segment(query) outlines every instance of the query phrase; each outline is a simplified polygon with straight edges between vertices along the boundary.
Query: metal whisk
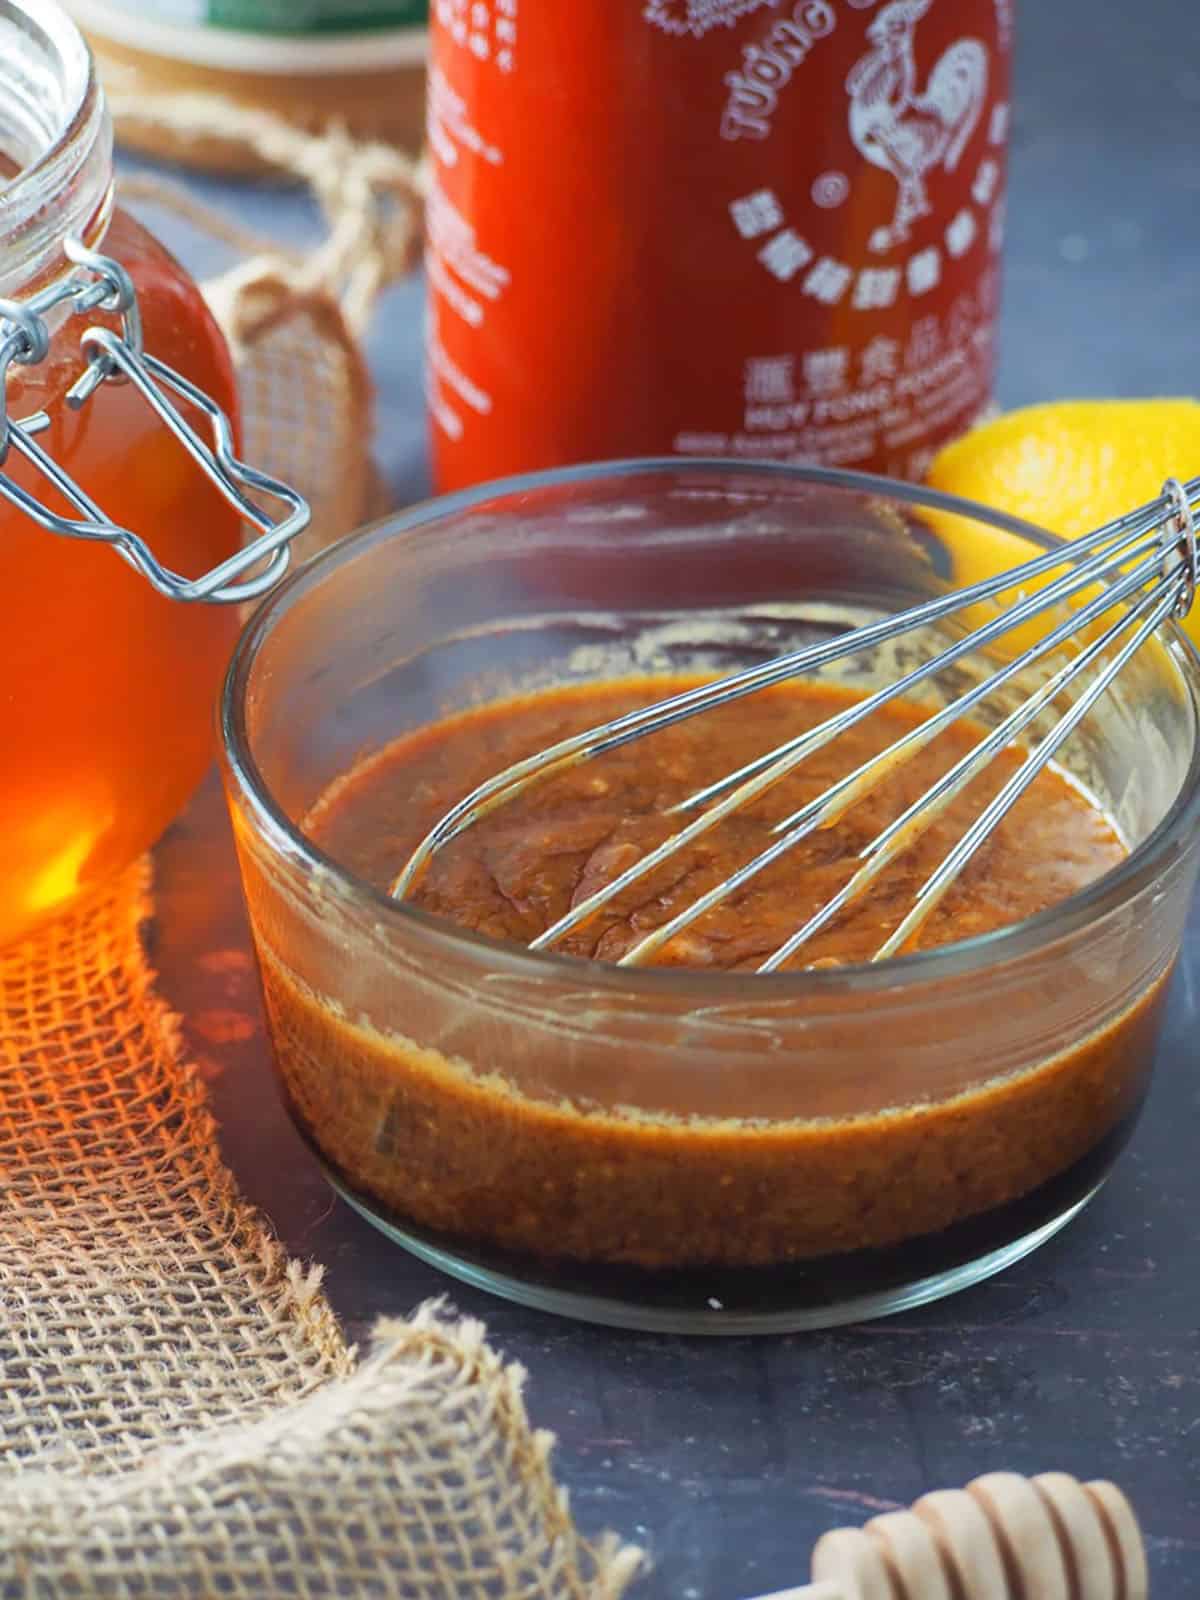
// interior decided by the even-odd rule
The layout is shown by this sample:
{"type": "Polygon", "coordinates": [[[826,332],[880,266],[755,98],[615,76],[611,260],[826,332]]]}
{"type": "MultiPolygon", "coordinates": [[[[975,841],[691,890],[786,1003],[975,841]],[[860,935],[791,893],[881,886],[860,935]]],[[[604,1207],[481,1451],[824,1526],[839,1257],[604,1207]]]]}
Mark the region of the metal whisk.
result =
{"type": "Polygon", "coordinates": [[[637,965],[817,829],[828,826],[939,733],[1044,657],[1065,649],[1068,658],[860,852],[858,866],[844,886],[762,962],[757,971],[774,972],[844,909],[865,894],[885,867],[919,838],[998,751],[1013,746],[1055,697],[1078,682],[1083,685],[1068,709],[1025,758],[922,884],[908,912],[871,958],[877,961],[897,952],[916,934],[983,842],[1160,624],[1190,611],[1199,578],[1196,513],[1200,503],[1200,477],[1185,484],[1168,478],[1160,497],[1097,530],[997,575],[870,624],[644,707],[559,742],[485,781],[445,814],[427,834],[390,887],[394,898],[408,895],[430,858],[470,826],[535,783],[697,714],[884,644],[1065,567],[1063,575],[1006,606],[901,677],[684,799],[668,814],[691,815],[671,836],[569,911],[530,943],[531,950],[548,949],[649,873],[786,776],[810,755],[880,708],[971,654],[1099,583],[1102,591],[1037,640],[774,827],[774,842],[626,951],[619,965],[637,965]],[[1118,613],[1080,648],[1080,640],[1114,611],[1118,613]]]}

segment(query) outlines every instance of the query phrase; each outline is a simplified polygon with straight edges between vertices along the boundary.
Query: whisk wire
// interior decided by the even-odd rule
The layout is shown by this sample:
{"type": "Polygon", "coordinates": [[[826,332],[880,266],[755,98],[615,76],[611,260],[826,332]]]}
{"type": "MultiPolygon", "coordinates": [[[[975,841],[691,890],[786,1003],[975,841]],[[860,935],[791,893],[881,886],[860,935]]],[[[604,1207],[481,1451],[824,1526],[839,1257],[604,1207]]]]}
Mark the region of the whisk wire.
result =
{"type": "MultiPolygon", "coordinates": [[[[985,699],[1046,655],[1075,640],[1079,631],[1100,618],[1115,601],[1128,597],[1144,584],[1147,574],[1144,566],[1138,568],[1076,614],[1072,615],[1023,653],[1004,664],[990,678],[984,679],[917,725],[887,749],[884,758],[872,757],[846,779],[829,791],[830,798],[845,784],[862,774],[878,771],[880,782],[895,758],[907,752],[910,746],[922,747],[985,699]]],[[[775,831],[784,831],[800,820],[804,812],[797,812],[775,825],[775,831]]],[[[863,788],[854,795],[869,793],[871,788],[863,788]]]]}
{"type": "MultiPolygon", "coordinates": [[[[996,689],[1109,609],[1119,593],[1131,593],[1145,581],[1145,573],[1136,571],[1024,653],[905,734],[880,757],[871,757],[821,796],[775,826],[784,836],[627,950],[618,965],[637,965],[708,911],[715,908],[816,829],[833,823],[855,802],[880,784],[900,761],[908,758],[996,689]]],[[[1084,653],[1064,665],[861,852],[868,859],[841,890],[757,970],[774,971],[868,887],[891,860],[923,834],[987,760],[1034,720],[1045,705],[1096,658],[1137,613],[1135,607],[1084,653]],[[922,827],[912,826],[916,813],[921,813],[922,827]]]]}
{"type": "Polygon", "coordinates": [[[1160,497],[1094,531],[1001,573],[866,625],[643,707],[556,743],[480,785],[446,813],[416,848],[390,888],[396,898],[408,894],[431,857],[464,830],[535,783],[707,710],[888,643],[900,636],[1006,594],[1017,594],[1012,603],[894,681],[675,804],[667,814],[699,813],[603,887],[579,902],[530,943],[531,950],[547,950],[673,856],[785,777],[805,759],[868,716],[949,667],[1099,583],[1103,591],[1041,637],[779,823],[771,844],[628,949],[618,964],[635,966],[732,895],[817,828],[828,826],[939,733],[1042,658],[1075,645],[1079,649],[859,852],[859,865],[845,884],[761,963],[758,972],[775,972],[869,888],[888,864],[915,842],[1003,748],[1012,746],[1054,700],[1115,649],[1050,731],[1033,748],[926,879],[908,911],[870,959],[878,961],[901,950],[918,932],[971,858],[1149,637],[1168,617],[1185,615],[1195,596],[1198,562],[1194,501],[1200,500],[1199,476],[1185,483],[1169,478],[1160,497]],[[1096,639],[1080,641],[1114,606],[1127,607],[1096,639]],[[1069,570],[1026,594],[1025,585],[1065,566],[1069,570]]]}
{"type": "MultiPolygon", "coordinates": [[[[950,645],[893,682],[743,767],[734,779],[709,786],[708,792],[726,796],[624,871],[571,908],[531,943],[532,950],[547,949],[585,923],[612,901],[682,849],[793,772],[808,757],[923,681],[1097,580],[1118,561],[1109,551],[950,645]]],[[[651,932],[627,952],[619,964],[634,965],[754,876],[741,869],[662,927],[670,932],[651,932]]],[[[1121,586],[1125,593],[1141,585],[1158,570],[1158,539],[1147,542],[1156,555],[1121,586]]],[[[928,737],[965,712],[967,706],[954,702],[928,737]]],[[[1047,648],[1044,640],[1016,659],[1022,671],[1047,648]]],[[[793,845],[828,818],[821,818],[788,836],[793,845]]],[[[760,861],[763,867],[783,853],[771,848],[760,861]]],[[[1111,590],[1102,599],[1107,610],[1115,600],[1111,590]]],[[[1079,629],[1081,618],[1070,618],[1070,631],[1079,629]]],[[[888,752],[889,758],[906,744],[903,739],[888,752]]],[[[1017,668],[1011,665],[1000,672],[1007,678],[1017,668]]],[[[837,785],[827,798],[838,793],[837,785]]]]}
{"type": "MultiPolygon", "coordinates": [[[[886,642],[905,631],[933,623],[967,607],[981,603],[1111,544],[1115,562],[1131,558],[1124,546],[1161,527],[1166,516],[1179,513],[1179,497],[1165,491],[1159,499],[1069,543],[964,588],[924,601],[898,616],[890,616],[833,639],[810,645],[711,683],[701,685],[568,738],[511,767],[476,788],[445,814],[418,846],[390,887],[392,897],[406,897],[431,857],[466,829],[534,783],[679,721],[803,673],[810,673],[886,642]]],[[[1200,494],[1200,477],[1179,488],[1185,506],[1200,494]]],[[[1039,592],[1044,605],[1054,604],[1050,586],[1039,592]]]]}
{"type": "MultiPolygon", "coordinates": [[[[918,931],[979,846],[1053,756],[1124,667],[1163,622],[1170,617],[1183,587],[1182,582],[1161,600],[1131,638],[1077,700],[1052,731],[1026,759],[926,881],[909,912],[872,958],[878,961],[896,953],[918,931]]],[[[1111,632],[1125,625],[1128,619],[1123,617],[1111,632]]]]}
{"type": "MultiPolygon", "coordinates": [[[[757,969],[760,973],[776,971],[842,910],[859,899],[886,867],[921,837],[995,754],[1015,740],[1054,697],[1107,650],[1137,617],[1155,605],[1155,614],[1146,632],[1135,636],[1130,653],[1141,647],[1145,637],[1169,614],[1175,599],[1174,589],[1163,601],[1152,591],[1122,616],[1076,660],[1066,664],[881,832],[861,852],[863,863],[846,885],[757,969]]],[[[1021,765],[1013,779],[1026,775],[1018,787],[1010,780],[923,885],[911,910],[870,959],[876,962],[894,953],[921,927],[967,862],[1055,752],[1112,678],[1108,676],[1076,716],[1076,705],[1021,765]]],[[[1122,656],[1111,676],[1122,668],[1129,656],[1122,656]]]]}
{"type": "MultiPolygon", "coordinates": [[[[1077,594],[1139,556],[1161,551],[1159,538],[1143,538],[1129,548],[1103,552],[1054,583],[1041,589],[872,695],[857,703],[839,716],[769,752],[679,802],[671,812],[688,810],[706,803],[739,782],[765,768],[791,750],[803,748],[806,755],[931,676],[1077,594]]],[[[1158,558],[1141,566],[1135,588],[1146,582],[1160,566],[1158,558]]],[[[1071,629],[1078,629],[1082,617],[1071,618],[1071,629]]],[[[1112,605],[1116,595],[1109,593],[1105,607],[1112,605]]]]}

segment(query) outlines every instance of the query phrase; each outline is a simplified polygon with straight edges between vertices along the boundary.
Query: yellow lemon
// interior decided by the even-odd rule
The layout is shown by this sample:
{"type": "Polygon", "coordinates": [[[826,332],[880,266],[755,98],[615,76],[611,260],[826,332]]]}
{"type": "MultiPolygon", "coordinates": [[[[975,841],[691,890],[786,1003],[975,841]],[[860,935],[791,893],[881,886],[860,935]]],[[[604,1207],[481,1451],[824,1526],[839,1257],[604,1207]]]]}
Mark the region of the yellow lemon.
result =
{"type": "MultiPolygon", "coordinates": [[[[943,448],[931,463],[927,481],[937,489],[969,498],[1015,515],[1064,538],[1079,536],[1158,496],[1168,475],[1184,480],[1200,473],[1200,402],[1184,398],[1058,401],[1019,409],[982,424],[943,448]]],[[[1007,562],[1023,560],[1032,552],[1018,540],[985,533],[975,524],[978,533],[968,537],[961,530],[953,542],[955,582],[968,583],[998,571],[1007,562]]],[[[1195,641],[1200,643],[1200,604],[1185,625],[1195,641]]]]}
{"type": "Polygon", "coordinates": [[[1065,538],[1082,534],[1157,496],[1168,475],[1184,480],[1200,472],[1200,401],[1179,399],[1061,401],[1022,408],[980,425],[942,449],[931,464],[927,479],[934,487],[971,498],[1021,517],[1065,538]]]}

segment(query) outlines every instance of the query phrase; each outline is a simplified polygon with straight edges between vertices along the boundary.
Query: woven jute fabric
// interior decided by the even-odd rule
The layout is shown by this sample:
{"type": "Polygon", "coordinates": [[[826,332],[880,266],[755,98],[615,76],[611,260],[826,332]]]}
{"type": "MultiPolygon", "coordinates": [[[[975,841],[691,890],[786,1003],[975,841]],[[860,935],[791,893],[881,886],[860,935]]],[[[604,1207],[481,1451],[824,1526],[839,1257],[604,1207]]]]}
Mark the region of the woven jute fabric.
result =
{"type": "Polygon", "coordinates": [[[144,867],[113,889],[0,958],[0,1499],[0,1594],[9,1597],[405,1596],[407,1600],[499,1600],[511,1597],[617,1597],[640,1566],[638,1554],[610,1539],[589,1543],[578,1535],[549,1465],[550,1437],[531,1428],[522,1400],[523,1375],[488,1348],[481,1327],[426,1306],[407,1321],[383,1323],[362,1358],[345,1345],[314,1270],[291,1263],[223,1167],[201,1077],[186,1061],[178,1023],[157,994],[138,932],[151,913],[144,867]]]}
{"type": "MultiPolygon", "coordinates": [[[[406,1600],[615,1600],[641,1565],[641,1555],[613,1539],[582,1540],[549,1465],[550,1436],[532,1430],[522,1400],[523,1374],[488,1348],[481,1327],[427,1306],[405,1321],[381,1324],[364,1355],[347,1348],[321,1288],[321,1271],[291,1262],[223,1166],[202,1080],[187,1060],[178,1023],[158,996],[139,932],[153,912],[145,866],[0,959],[0,1600],[262,1597],[402,1597],[406,1600]]],[[[157,179],[140,191],[251,254],[207,290],[233,350],[241,384],[246,459],[293,482],[314,504],[313,528],[299,556],[345,532],[380,503],[370,459],[371,395],[358,340],[374,294],[404,263],[413,215],[375,213],[390,184],[406,196],[413,166],[398,155],[272,129],[257,121],[255,134],[312,183],[330,220],[330,239],[305,260],[270,251],[157,179]]],[[[190,108],[202,124],[222,111],[190,108]]]]}
{"type": "Polygon", "coordinates": [[[320,1273],[291,1263],[223,1168],[203,1082],[184,1057],[178,1023],[157,995],[138,932],[151,913],[144,866],[105,894],[0,959],[0,1444],[0,1594],[43,1597],[404,1595],[414,1600],[619,1595],[639,1566],[635,1550],[580,1539],[549,1466],[549,1437],[531,1429],[522,1400],[522,1374],[487,1347],[481,1327],[426,1307],[405,1322],[382,1323],[368,1355],[347,1349],[320,1287],[320,1273]]]}

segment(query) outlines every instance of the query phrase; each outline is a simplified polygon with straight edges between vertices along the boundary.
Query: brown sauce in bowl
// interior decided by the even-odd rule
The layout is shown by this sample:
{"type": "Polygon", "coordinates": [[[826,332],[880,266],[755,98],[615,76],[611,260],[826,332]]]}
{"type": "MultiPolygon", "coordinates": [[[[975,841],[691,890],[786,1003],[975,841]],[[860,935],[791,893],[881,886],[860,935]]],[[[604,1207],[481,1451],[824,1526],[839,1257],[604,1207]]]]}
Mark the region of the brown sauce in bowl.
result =
{"type": "MultiPolygon", "coordinates": [[[[580,1052],[577,1094],[529,1092],[536,1073],[512,1071],[510,1033],[482,1028],[445,1054],[399,1032],[381,1033],[296,978],[286,955],[263,944],[259,952],[278,1065],[297,1120],[344,1183],[403,1229],[522,1276],[584,1269],[588,1288],[615,1269],[658,1282],[680,1273],[807,1269],[846,1274],[860,1288],[909,1271],[899,1249],[916,1250],[922,1271],[995,1247],[1061,1213],[1097,1182],[1128,1130],[1142,1095],[1155,1040],[1161,981],[1114,1022],[1085,1038],[1048,1041],[1045,1059],[1016,1072],[888,1100],[887,1040],[882,1038],[867,1112],[815,1096],[797,1116],[797,1076],[776,1058],[773,1078],[749,1079],[739,1115],[711,1114],[703,1103],[631,1107],[603,1079],[614,1058],[580,1052]]],[[[489,815],[436,856],[412,897],[424,909],[493,939],[523,944],[681,824],[663,813],[702,786],[851,702],[832,686],[796,685],[763,692],[572,768],[489,815]]],[[[661,680],[573,686],[467,712],[400,738],[332,784],[303,826],[321,850],[362,879],[385,890],[430,825],[478,782],[550,743],[684,686],[661,680]]],[[[731,899],[666,945],[656,962],[713,971],[750,971],[848,878],[864,845],[983,735],[967,723],[943,733],[834,824],[816,832],[731,899]]],[[[991,836],[919,934],[922,948],[988,932],[1048,909],[1122,861],[1126,848],[1100,810],[1058,772],[1044,771],[991,836]]],[[[617,900],[558,947],[572,955],[607,962],[775,838],[770,828],[921,720],[922,711],[902,704],[872,717],[811,756],[794,774],[617,900]]],[[[823,967],[866,960],[907,909],[928,874],[1014,769],[1021,755],[1009,751],[989,767],[857,906],[818,935],[793,964],[823,967]]],[[[621,1067],[636,1091],[637,1062],[621,1067]]]]}
{"type": "MultiPolygon", "coordinates": [[[[587,894],[605,884],[691,819],[665,813],[699,789],[852,704],[854,698],[831,687],[804,684],[763,691],[618,748],[528,790],[482,820],[435,857],[412,897],[413,904],[493,938],[527,943],[587,894]]],[[[433,822],[483,780],[561,739],[691,684],[662,682],[563,689],[466,713],[407,736],[333,785],[306,819],[305,830],[332,857],[377,887],[387,887],[433,822]]],[[[846,882],[863,847],[978,741],[984,730],[968,722],[945,730],[830,826],[815,831],[725,903],[664,946],[655,964],[750,971],[846,882]]],[[[1125,857],[1125,850],[1106,817],[1059,773],[1041,774],[978,852],[921,933],[920,948],[943,944],[1020,921],[1069,897],[1125,857]]],[[[633,943],[773,842],[772,828],[923,720],[919,709],[902,703],[875,713],[808,757],[796,770],[556,946],[562,953],[615,962],[633,943]]],[[[794,965],[864,962],[902,917],[930,872],[1017,767],[1022,756],[1010,750],[991,763],[926,835],[885,870],[864,899],[806,946],[794,965]]]]}

